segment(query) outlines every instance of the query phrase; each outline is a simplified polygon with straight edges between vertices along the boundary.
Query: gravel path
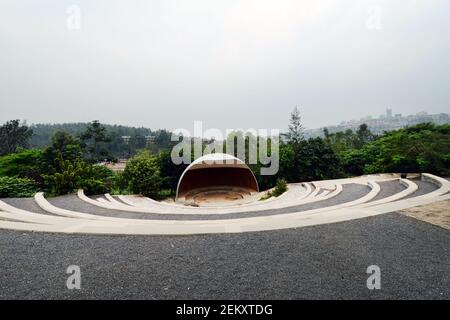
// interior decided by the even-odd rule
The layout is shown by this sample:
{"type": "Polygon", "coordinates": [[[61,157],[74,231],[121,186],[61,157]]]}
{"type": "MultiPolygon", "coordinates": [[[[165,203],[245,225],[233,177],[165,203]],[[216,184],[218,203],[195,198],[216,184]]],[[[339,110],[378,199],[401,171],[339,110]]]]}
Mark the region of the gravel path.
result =
{"type": "Polygon", "coordinates": [[[34,198],[2,198],[1,200],[10,205],[15,207],[19,209],[25,210],[33,213],[42,214],[51,214],[44,210],[39,207],[35,201],[34,198]]]}
{"type": "Polygon", "coordinates": [[[0,230],[0,299],[219,299],[438,299],[450,299],[450,231],[399,214],[393,213],[374,217],[333,224],[295,229],[253,233],[194,236],[117,236],[65,235],[38,233],[29,233],[0,230]],[[81,269],[81,290],[68,290],[65,284],[67,279],[66,268],[70,265],[78,265],[81,269]],[[369,265],[378,265],[381,269],[381,290],[368,290],[366,286],[367,275],[366,270],[369,265]]]}
{"type": "Polygon", "coordinates": [[[432,192],[438,189],[438,186],[432,183],[418,179],[412,179],[412,181],[418,185],[418,190],[403,199],[406,199],[422,195],[432,192]]]}
{"type": "Polygon", "coordinates": [[[380,186],[380,192],[374,198],[372,201],[374,201],[385,198],[400,192],[406,189],[406,187],[402,185],[399,181],[400,180],[394,180],[392,181],[377,182],[380,186]]]}

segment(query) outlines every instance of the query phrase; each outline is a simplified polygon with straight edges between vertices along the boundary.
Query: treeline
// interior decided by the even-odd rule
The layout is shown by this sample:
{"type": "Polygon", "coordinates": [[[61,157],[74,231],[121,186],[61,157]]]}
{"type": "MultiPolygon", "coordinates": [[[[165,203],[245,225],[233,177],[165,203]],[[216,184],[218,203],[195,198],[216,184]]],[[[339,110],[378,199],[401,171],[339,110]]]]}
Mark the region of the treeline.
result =
{"type": "MultiPolygon", "coordinates": [[[[96,121],[86,124],[80,124],[56,126],[29,127],[16,119],[0,126],[0,197],[29,196],[40,190],[52,195],[69,193],[83,187],[88,194],[111,193],[139,193],[157,198],[174,195],[179,178],[187,165],[175,165],[171,158],[171,149],[175,142],[170,142],[170,132],[163,130],[153,132],[143,128],[139,129],[119,126],[105,126],[96,121]],[[97,163],[122,156],[132,156],[123,173],[116,173],[97,163]],[[50,142],[36,148],[36,135],[43,142],[51,131],[50,142]],[[123,136],[130,136],[129,141],[124,141],[123,136]],[[148,139],[149,134],[155,138],[148,139]]],[[[283,136],[279,145],[279,171],[274,175],[260,175],[261,164],[249,165],[258,181],[261,190],[270,188],[283,181],[296,182],[340,178],[364,174],[391,172],[398,173],[427,172],[444,176],[450,175],[450,125],[436,125],[425,123],[375,136],[364,124],[355,131],[348,130],[331,134],[325,130],[324,137],[305,139],[299,112],[296,108],[291,115],[289,129],[283,136]]],[[[250,147],[250,141],[246,139],[246,155],[250,147]]],[[[226,139],[235,139],[234,135],[226,139]]]]}
{"type": "MultiPolygon", "coordinates": [[[[142,127],[137,128],[127,126],[102,124],[102,126],[108,134],[108,140],[103,142],[101,147],[114,159],[121,158],[126,158],[137,153],[138,150],[146,148],[155,153],[168,148],[171,144],[171,132],[165,129],[153,130],[142,127]]],[[[35,124],[29,127],[33,133],[29,142],[30,147],[35,148],[43,148],[48,147],[51,143],[52,137],[56,132],[63,131],[73,136],[78,137],[84,133],[90,125],[89,123],[66,123],[62,124],[35,124]]]]}

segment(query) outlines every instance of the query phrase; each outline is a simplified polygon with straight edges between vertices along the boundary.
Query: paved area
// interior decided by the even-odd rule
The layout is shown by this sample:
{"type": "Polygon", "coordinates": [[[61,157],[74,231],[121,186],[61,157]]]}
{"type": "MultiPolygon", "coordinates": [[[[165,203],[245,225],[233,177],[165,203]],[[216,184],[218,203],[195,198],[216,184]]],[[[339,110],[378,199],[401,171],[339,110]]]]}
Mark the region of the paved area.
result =
{"type": "Polygon", "coordinates": [[[426,222],[434,224],[446,229],[450,230],[450,199],[445,201],[437,202],[424,206],[419,206],[402,210],[399,212],[401,213],[415,218],[426,222]]]}
{"type": "Polygon", "coordinates": [[[392,213],[373,217],[332,224],[284,230],[231,234],[220,234],[196,236],[111,236],[51,234],[0,230],[0,299],[57,299],[288,299],[393,299],[450,299],[450,231],[397,213],[392,213]],[[80,265],[82,275],[82,290],[68,290],[65,285],[67,277],[65,270],[70,265],[80,265]],[[366,286],[366,267],[376,264],[381,268],[381,290],[369,291],[366,286]]]}

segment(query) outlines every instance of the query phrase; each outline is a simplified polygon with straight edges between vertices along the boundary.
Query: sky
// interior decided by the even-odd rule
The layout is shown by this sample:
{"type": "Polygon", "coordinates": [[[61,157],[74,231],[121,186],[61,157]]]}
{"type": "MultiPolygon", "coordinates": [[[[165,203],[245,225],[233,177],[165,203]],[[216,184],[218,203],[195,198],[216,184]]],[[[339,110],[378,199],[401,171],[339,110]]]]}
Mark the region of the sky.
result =
{"type": "Polygon", "coordinates": [[[305,128],[315,128],[365,116],[383,114],[386,108],[392,108],[394,113],[412,114],[423,110],[431,113],[450,112],[450,0],[392,0],[388,1],[344,0],[339,1],[321,0],[310,1],[294,0],[167,0],[163,1],[65,0],[0,0],[0,123],[13,119],[22,119],[30,123],[87,122],[95,119],[105,123],[173,129],[184,128],[192,131],[195,120],[203,121],[204,128],[234,129],[239,128],[286,129],[291,110],[298,105],[305,128]]]}

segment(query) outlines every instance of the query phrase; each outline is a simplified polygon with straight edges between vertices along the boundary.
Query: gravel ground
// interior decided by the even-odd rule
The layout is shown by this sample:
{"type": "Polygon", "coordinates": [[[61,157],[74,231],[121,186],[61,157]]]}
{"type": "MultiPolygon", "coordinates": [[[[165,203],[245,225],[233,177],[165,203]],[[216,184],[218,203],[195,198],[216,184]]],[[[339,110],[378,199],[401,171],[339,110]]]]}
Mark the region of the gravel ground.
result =
{"type": "Polygon", "coordinates": [[[450,231],[395,213],[373,217],[333,224],[295,229],[252,233],[207,235],[201,236],[108,236],[29,233],[0,230],[0,299],[258,299],[450,299],[450,231]],[[70,265],[78,265],[81,269],[81,290],[68,290],[65,285],[68,275],[65,269],[70,265]],[[366,286],[367,275],[366,270],[369,265],[378,265],[381,269],[381,290],[368,290],[366,286]]]}
{"type": "Polygon", "coordinates": [[[26,210],[33,213],[44,214],[51,214],[44,210],[39,207],[35,201],[34,198],[2,198],[1,200],[6,203],[19,209],[26,210]]]}
{"type": "Polygon", "coordinates": [[[385,198],[400,192],[406,189],[406,187],[402,185],[399,181],[400,180],[394,180],[392,181],[377,182],[380,186],[380,191],[377,195],[372,201],[375,201],[380,199],[385,198]]]}
{"type": "MultiPolygon", "coordinates": [[[[201,214],[197,215],[169,214],[137,213],[101,208],[85,202],[81,200],[75,195],[62,196],[48,199],[53,205],[58,207],[76,211],[95,214],[99,215],[139,219],[145,219],[196,220],[221,219],[232,219],[246,217],[264,216],[301,211],[324,207],[343,203],[354,200],[363,196],[369,192],[370,188],[367,186],[355,184],[349,184],[344,186],[343,190],[338,196],[329,199],[308,204],[294,206],[286,208],[256,211],[241,213],[236,213],[216,215],[209,215],[201,214]]],[[[21,208],[26,209],[26,207],[21,208]]]]}
{"type": "Polygon", "coordinates": [[[425,181],[423,181],[419,179],[411,179],[412,181],[418,185],[418,190],[410,195],[404,198],[405,199],[406,199],[422,195],[437,190],[438,188],[435,184],[425,181]]]}

